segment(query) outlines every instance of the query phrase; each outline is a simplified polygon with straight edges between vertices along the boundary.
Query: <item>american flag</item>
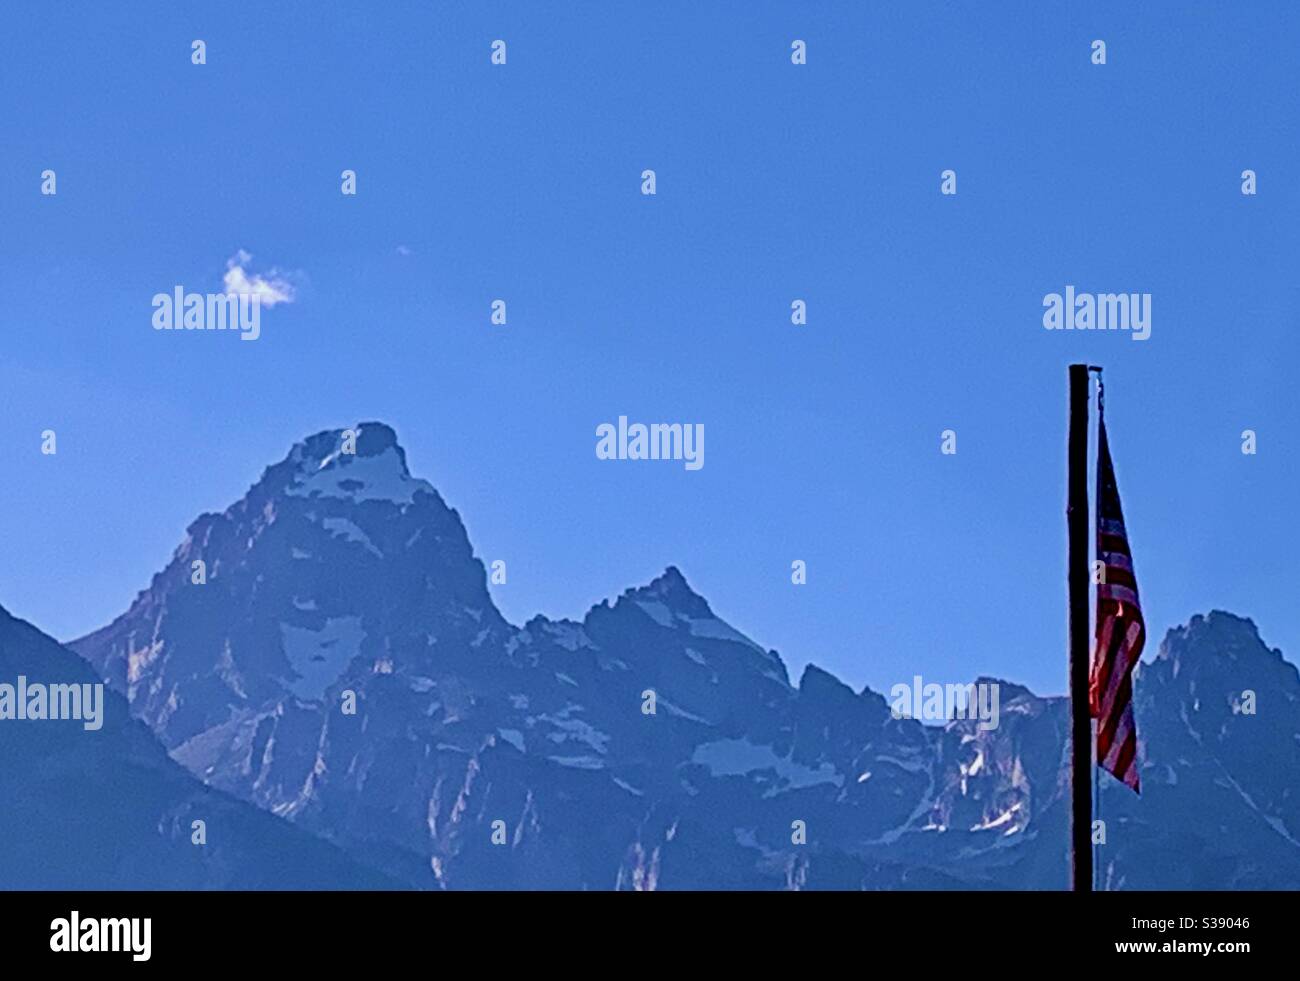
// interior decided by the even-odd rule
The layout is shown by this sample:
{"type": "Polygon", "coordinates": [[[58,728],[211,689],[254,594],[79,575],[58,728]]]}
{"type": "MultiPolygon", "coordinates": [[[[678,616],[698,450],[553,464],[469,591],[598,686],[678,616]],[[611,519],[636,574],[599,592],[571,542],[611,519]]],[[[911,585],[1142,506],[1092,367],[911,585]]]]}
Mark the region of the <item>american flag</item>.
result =
{"type": "Polygon", "coordinates": [[[1103,420],[1100,426],[1097,483],[1097,554],[1104,566],[1104,580],[1097,584],[1095,641],[1090,678],[1090,710],[1097,722],[1096,755],[1098,764],[1137,793],[1139,789],[1136,730],[1132,705],[1131,675],[1144,647],[1145,628],[1123,515],[1103,420]]]}

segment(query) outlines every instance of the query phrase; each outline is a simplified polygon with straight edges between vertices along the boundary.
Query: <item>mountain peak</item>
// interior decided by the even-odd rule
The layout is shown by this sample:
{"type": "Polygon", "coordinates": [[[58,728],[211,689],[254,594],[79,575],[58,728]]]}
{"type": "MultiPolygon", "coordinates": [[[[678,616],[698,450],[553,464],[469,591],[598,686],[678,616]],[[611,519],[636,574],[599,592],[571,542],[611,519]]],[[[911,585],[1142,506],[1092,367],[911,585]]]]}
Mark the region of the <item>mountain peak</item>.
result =
{"type": "Polygon", "coordinates": [[[1033,702],[1047,701],[1047,697],[1037,695],[1028,687],[1002,678],[984,675],[979,675],[973,683],[977,688],[996,687],[1002,702],[1008,703],[1014,699],[1023,698],[1033,702]]]}
{"type": "Polygon", "coordinates": [[[390,447],[396,448],[401,451],[395,430],[387,424],[379,421],[361,422],[356,428],[358,435],[357,449],[358,455],[373,455],[390,447]]]}
{"type": "Polygon", "coordinates": [[[679,569],[673,565],[669,565],[662,573],[647,585],[630,589],[624,594],[626,598],[640,602],[654,602],[661,603],[673,610],[690,616],[713,617],[712,612],[706,600],[692,589],[679,569]]]}
{"type": "Polygon", "coordinates": [[[347,428],[323,430],[305,438],[294,445],[288,458],[309,469],[314,462],[319,469],[335,458],[345,455],[361,458],[371,458],[380,456],[391,450],[405,472],[405,453],[398,441],[396,431],[390,426],[381,422],[364,422],[347,428]],[[345,436],[351,434],[351,447],[345,447],[345,436]]]}
{"type": "MultiPolygon", "coordinates": [[[[1212,655],[1217,659],[1225,656],[1234,661],[1240,656],[1252,654],[1260,650],[1269,651],[1259,634],[1258,627],[1251,619],[1221,610],[1213,610],[1207,615],[1195,614],[1186,625],[1169,629],[1159,647],[1156,661],[1179,661],[1212,655]]],[[[1280,651],[1271,651],[1275,656],[1280,657],[1280,651]]]]}
{"type": "Polygon", "coordinates": [[[651,582],[650,588],[658,587],[665,590],[674,589],[681,589],[690,592],[690,588],[683,574],[675,565],[668,565],[663,573],[651,582]]]}
{"type": "Polygon", "coordinates": [[[417,492],[437,494],[429,482],[411,477],[404,451],[393,428],[384,422],[362,422],[353,428],[321,431],[294,445],[286,459],[266,472],[264,480],[290,496],[306,497],[345,498],[353,501],[382,500],[405,506],[413,503],[417,492]]]}

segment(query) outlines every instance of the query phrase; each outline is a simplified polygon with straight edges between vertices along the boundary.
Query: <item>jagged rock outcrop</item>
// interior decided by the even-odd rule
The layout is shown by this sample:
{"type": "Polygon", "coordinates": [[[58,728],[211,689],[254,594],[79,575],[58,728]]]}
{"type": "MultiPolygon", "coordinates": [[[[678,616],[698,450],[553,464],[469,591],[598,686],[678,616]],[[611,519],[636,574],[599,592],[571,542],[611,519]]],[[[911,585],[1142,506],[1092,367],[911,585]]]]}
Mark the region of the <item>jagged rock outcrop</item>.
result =
{"type": "MultiPolygon", "coordinates": [[[[200,516],[168,565],[119,619],[71,645],[117,687],[180,763],[206,782],[343,846],[353,856],[414,886],[436,888],[1064,888],[1066,884],[1066,704],[1002,680],[999,725],[987,731],[971,719],[934,726],[894,716],[883,696],[854,691],[813,665],[792,685],[782,659],[719,618],[676,568],[591,609],[580,622],[537,617],[516,628],[498,613],[460,518],[427,482],[412,477],[392,428],[365,422],[349,454],[344,431],[323,431],[298,444],[225,513],[200,516]]],[[[1300,887],[1297,804],[1300,687],[1294,667],[1263,645],[1249,621],[1215,612],[1170,635],[1157,658],[1139,669],[1136,700],[1144,758],[1142,800],[1108,784],[1102,801],[1109,832],[1102,863],[1113,887],[1300,887]],[[1256,692],[1257,714],[1247,714],[1243,691],[1256,692]]]]}

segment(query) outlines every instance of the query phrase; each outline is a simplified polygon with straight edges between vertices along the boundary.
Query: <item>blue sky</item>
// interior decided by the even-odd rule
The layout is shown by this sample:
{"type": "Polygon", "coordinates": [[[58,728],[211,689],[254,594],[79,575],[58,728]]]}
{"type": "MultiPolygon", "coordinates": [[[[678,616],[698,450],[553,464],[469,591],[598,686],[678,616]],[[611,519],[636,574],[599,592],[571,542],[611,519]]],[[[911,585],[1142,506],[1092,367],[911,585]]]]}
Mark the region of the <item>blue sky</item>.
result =
{"type": "Polygon", "coordinates": [[[225,508],[305,434],[375,418],[396,426],[412,467],[459,509],[481,558],[508,560],[509,584],[493,590],[507,617],[572,616],[675,563],[723,617],[801,669],[809,660],[880,691],[917,673],[941,683],[997,674],[1052,693],[1065,688],[1064,443],[1066,364],[1080,359],[1106,366],[1108,423],[1153,645],[1168,627],[1216,607],[1248,616],[1294,661],[1300,646],[1297,486],[1297,91],[1293,71],[1300,16],[1295,4],[1180,4],[1178,13],[1126,4],[609,4],[276,4],[20,5],[9,10],[0,73],[0,274],[5,296],[0,445],[7,468],[0,531],[0,604],[65,640],[108,622],[165,562],[197,513],[225,508]],[[219,290],[227,259],[239,250],[294,277],[296,301],[264,312],[261,339],[152,331],[150,298],[157,292],[219,290]],[[1041,298],[1069,284],[1083,291],[1152,293],[1152,336],[1044,331],[1041,298]],[[704,423],[706,466],[596,460],[594,428],[625,413],[634,421],[704,423]],[[792,299],[807,300],[809,325],[790,325],[792,299]],[[508,325],[488,324],[494,298],[508,301],[508,325]],[[342,169],[358,172],[358,195],[339,194],[342,169]],[[790,585],[791,560],[808,562],[808,585],[790,585]],[[1239,193],[1244,168],[1259,173],[1258,196],[1239,193]],[[507,66],[488,63],[493,39],[507,40],[507,66]],[[657,196],[639,194],[642,169],[657,171],[657,196]],[[938,193],[945,168],[957,170],[958,195],[938,193]],[[1107,41],[1108,65],[1090,64],[1092,39],[1107,41]],[[808,42],[808,65],[789,63],[794,38],[808,42]],[[1258,431],[1258,455],[1239,452],[1244,428],[1258,431]],[[958,454],[940,455],[940,432],[957,431],[958,454]],[[57,196],[38,193],[45,168],[57,171],[57,196]],[[57,456],[39,454],[45,428],[58,432],[57,456]],[[189,63],[193,39],[207,41],[207,65],[189,63]]]}

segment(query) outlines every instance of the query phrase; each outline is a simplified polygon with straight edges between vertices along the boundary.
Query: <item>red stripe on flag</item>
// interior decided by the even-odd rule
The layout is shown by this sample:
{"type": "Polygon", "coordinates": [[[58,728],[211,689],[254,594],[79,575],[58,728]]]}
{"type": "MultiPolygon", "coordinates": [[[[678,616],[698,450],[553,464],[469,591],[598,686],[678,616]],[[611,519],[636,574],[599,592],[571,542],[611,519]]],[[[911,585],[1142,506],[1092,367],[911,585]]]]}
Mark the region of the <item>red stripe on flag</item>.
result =
{"type": "Polygon", "coordinates": [[[1096,754],[1098,764],[1135,791],[1139,789],[1136,728],[1132,704],[1132,673],[1138,663],[1145,641],[1145,624],[1137,596],[1137,586],[1104,421],[1100,426],[1097,477],[1097,549],[1104,562],[1109,555],[1126,561],[1126,567],[1110,564],[1105,565],[1105,583],[1097,589],[1095,639],[1089,693],[1091,714],[1097,719],[1096,754]]]}

